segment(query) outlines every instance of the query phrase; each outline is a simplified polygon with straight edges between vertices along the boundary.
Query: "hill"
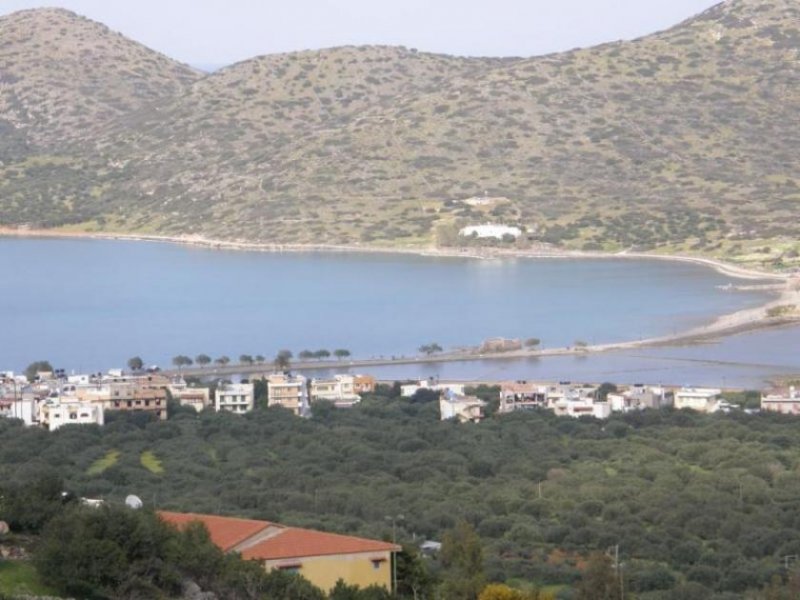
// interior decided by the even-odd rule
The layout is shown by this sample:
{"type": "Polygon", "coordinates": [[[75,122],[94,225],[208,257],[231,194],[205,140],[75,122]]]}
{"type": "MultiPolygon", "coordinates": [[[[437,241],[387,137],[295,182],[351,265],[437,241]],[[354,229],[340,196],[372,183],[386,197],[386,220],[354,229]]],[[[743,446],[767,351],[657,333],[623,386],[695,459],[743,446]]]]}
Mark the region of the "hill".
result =
{"type": "Polygon", "coordinates": [[[106,180],[111,167],[106,158],[95,155],[91,150],[103,127],[117,118],[179,94],[200,75],[195,71],[124,37],[102,25],[62,9],[39,9],[19,12],[0,18],[0,223],[30,223],[51,226],[84,220],[100,213],[103,209],[91,205],[110,187],[106,180]]]}
{"type": "MultiPolygon", "coordinates": [[[[0,224],[42,226],[72,225],[81,229],[155,233],[267,242],[422,246],[460,243],[456,231],[465,224],[492,221],[524,226],[527,239],[517,245],[546,243],[581,249],[687,251],[792,264],[800,253],[795,215],[800,198],[798,149],[800,9],[793,0],[729,0],[671,29],[636,40],[534,58],[494,59],[448,57],[389,47],[350,47],[259,57],[202,77],[156,54],[147,64],[148,51],[94,24],[56,10],[7,16],[21,37],[36,19],[63,19],[66,34],[37,33],[65,53],[79,28],[116,84],[97,97],[91,86],[74,86],[65,104],[92,110],[91,127],[67,110],[48,113],[52,123],[29,134],[7,124],[2,149],[30,162],[55,143],[61,154],[81,163],[80,172],[41,178],[35,168],[18,174],[13,199],[0,187],[0,224]],[[504,200],[485,207],[469,206],[461,200],[485,193],[504,200]],[[134,87],[119,72],[141,76],[134,87]],[[106,35],[126,51],[113,53],[106,35]],[[91,103],[74,90],[88,92],[91,103]]],[[[40,72],[29,67],[36,53],[19,53],[18,47],[38,47],[18,40],[0,46],[0,64],[14,64],[17,73],[40,72]]],[[[38,94],[52,93],[46,80],[17,75],[16,88],[41,88],[38,94]]],[[[92,80],[77,61],[68,73],[71,81],[92,80]]]]}

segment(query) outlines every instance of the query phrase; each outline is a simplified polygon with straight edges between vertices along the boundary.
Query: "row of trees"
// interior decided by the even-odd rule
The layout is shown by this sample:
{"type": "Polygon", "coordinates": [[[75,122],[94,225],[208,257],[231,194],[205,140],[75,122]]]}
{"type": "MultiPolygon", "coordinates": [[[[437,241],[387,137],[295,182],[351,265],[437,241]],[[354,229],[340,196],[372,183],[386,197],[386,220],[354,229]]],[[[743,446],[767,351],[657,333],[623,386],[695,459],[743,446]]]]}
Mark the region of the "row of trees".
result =
{"type": "MultiPolygon", "coordinates": [[[[178,355],[172,358],[171,364],[179,369],[195,365],[204,367],[212,363],[224,367],[232,362],[230,357],[224,355],[214,359],[206,354],[199,354],[193,358],[186,355],[178,355]]],[[[323,360],[333,356],[340,360],[350,357],[352,353],[346,349],[336,349],[332,352],[324,349],[314,351],[304,350],[298,353],[298,358],[302,360],[323,360]]],[[[277,368],[288,368],[294,355],[290,350],[280,350],[272,361],[277,368]]],[[[267,362],[267,358],[262,355],[241,354],[238,359],[238,364],[250,366],[257,364],[263,364],[267,362]]],[[[133,356],[127,362],[127,367],[133,371],[141,371],[145,365],[143,359],[139,356],[133,356]]],[[[42,365],[50,366],[46,361],[40,361],[29,366],[28,370],[31,370],[34,375],[37,370],[43,370],[42,365]]]]}

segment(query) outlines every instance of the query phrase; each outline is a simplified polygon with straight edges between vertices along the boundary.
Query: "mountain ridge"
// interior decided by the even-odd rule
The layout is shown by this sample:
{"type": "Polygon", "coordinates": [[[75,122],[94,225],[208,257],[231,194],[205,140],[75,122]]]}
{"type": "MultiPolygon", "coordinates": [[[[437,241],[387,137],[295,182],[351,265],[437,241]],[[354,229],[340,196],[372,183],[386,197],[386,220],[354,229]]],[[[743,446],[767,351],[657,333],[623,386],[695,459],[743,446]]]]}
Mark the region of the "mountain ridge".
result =
{"type": "MultiPolygon", "coordinates": [[[[529,58],[472,58],[426,53],[395,46],[352,46],[259,56],[202,76],[174,61],[151,58],[158,67],[154,78],[141,82],[147,100],[120,111],[112,108],[127,86],[124,77],[107,91],[110,110],[93,112],[91,125],[79,128],[55,114],[56,125],[47,135],[4,126],[11,134],[0,141],[0,157],[17,154],[16,164],[54,155],[71,166],[50,164],[43,182],[24,175],[0,187],[0,225],[56,226],[271,242],[423,246],[475,243],[456,236],[461,225],[490,220],[517,224],[527,230],[523,244],[550,244],[587,250],[656,249],[792,262],[797,251],[798,147],[800,8],[787,0],[732,0],[715,6],[669,29],[633,40],[529,58]],[[484,209],[464,205],[461,200],[485,193],[505,200],[484,209]]],[[[0,47],[0,82],[8,60],[6,44],[0,47]]],[[[146,60],[130,49],[134,65],[146,60]]]]}

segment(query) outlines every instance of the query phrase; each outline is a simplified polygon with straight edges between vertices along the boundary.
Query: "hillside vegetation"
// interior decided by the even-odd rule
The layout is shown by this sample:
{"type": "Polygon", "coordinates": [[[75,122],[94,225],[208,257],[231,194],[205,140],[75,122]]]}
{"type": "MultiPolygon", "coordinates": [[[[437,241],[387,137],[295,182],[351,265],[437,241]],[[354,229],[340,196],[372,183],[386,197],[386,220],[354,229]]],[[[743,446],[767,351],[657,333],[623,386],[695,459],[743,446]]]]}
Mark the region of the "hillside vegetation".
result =
{"type": "MultiPolygon", "coordinates": [[[[35,491],[38,478],[57,474],[75,494],[120,503],[131,492],[139,495],[148,507],[236,515],[376,538],[390,538],[393,526],[386,516],[404,515],[396,521],[398,541],[411,544],[426,539],[440,540],[463,520],[476,529],[484,549],[487,580],[526,586],[574,586],[582,577],[587,557],[618,545],[628,587],[641,600],[758,598],[754,593],[787,574],[783,558],[800,554],[800,433],[797,418],[770,414],[697,415],[689,412],[657,411],[616,415],[608,421],[562,419],[545,412],[494,416],[475,426],[439,421],[437,401],[424,395],[407,400],[396,397],[400,389],[382,388],[353,410],[338,410],[323,403],[316,405],[312,419],[299,419],[282,409],[259,409],[245,416],[184,410],[162,423],[116,418],[104,427],[67,426],[52,434],[0,418],[0,484],[35,491]],[[156,474],[140,458],[150,451],[162,461],[163,472],[156,474]],[[120,459],[105,469],[92,468],[112,454],[120,459]]],[[[28,517],[6,517],[12,525],[42,516],[31,508],[28,517]]]]}
{"type": "Polygon", "coordinates": [[[421,246],[456,244],[459,227],[492,220],[526,228],[525,244],[551,244],[579,249],[691,251],[789,265],[797,262],[800,127],[800,8],[794,0],[729,0],[671,29],[641,39],[534,58],[495,59],[450,57],[391,47],[349,47],[258,57],[203,76],[89,21],[60,10],[19,12],[0,19],[0,160],[0,224],[184,235],[274,243],[314,243],[421,246]],[[505,200],[486,207],[467,206],[461,200],[486,193],[505,200]]]}

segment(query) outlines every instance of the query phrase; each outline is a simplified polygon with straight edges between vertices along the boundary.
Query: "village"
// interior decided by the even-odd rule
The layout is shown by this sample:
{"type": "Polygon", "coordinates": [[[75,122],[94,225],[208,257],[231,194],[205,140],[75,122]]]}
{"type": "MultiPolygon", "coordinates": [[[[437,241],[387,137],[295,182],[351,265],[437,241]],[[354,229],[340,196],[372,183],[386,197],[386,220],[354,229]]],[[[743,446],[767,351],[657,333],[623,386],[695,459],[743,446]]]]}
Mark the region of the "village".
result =
{"type": "MultiPolygon", "coordinates": [[[[433,378],[408,383],[380,382],[370,375],[344,373],[322,378],[310,378],[287,371],[276,371],[259,380],[266,388],[266,407],[281,407],[302,418],[311,417],[313,403],[328,402],[338,409],[349,409],[359,404],[364,394],[373,394],[380,383],[396,385],[401,397],[411,399],[422,397],[429,401],[438,401],[440,418],[465,423],[478,423],[494,412],[500,414],[534,410],[549,411],[560,417],[607,419],[614,413],[666,408],[687,409],[702,413],[728,412],[737,410],[800,414],[800,392],[793,386],[771,388],[762,392],[758,408],[730,402],[721,388],[678,387],[639,384],[619,386],[610,383],[596,384],[524,381],[479,382],[484,390],[493,390],[488,394],[475,395],[476,383],[443,381],[433,378]]],[[[107,412],[148,414],[155,420],[167,420],[169,400],[199,412],[209,410],[245,414],[257,409],[255,381],[233,382],[223,380],[211,386],[187,382],[183,375],[157,372],[126,372],[121,369],[112,369],[104,374],[67,374],[62,370],[37,372],[33,378],[9,371],[0,372],[0,417],[19,419],[27,425],[54,431],[69,424],[104,425],[107,412]]]]}

